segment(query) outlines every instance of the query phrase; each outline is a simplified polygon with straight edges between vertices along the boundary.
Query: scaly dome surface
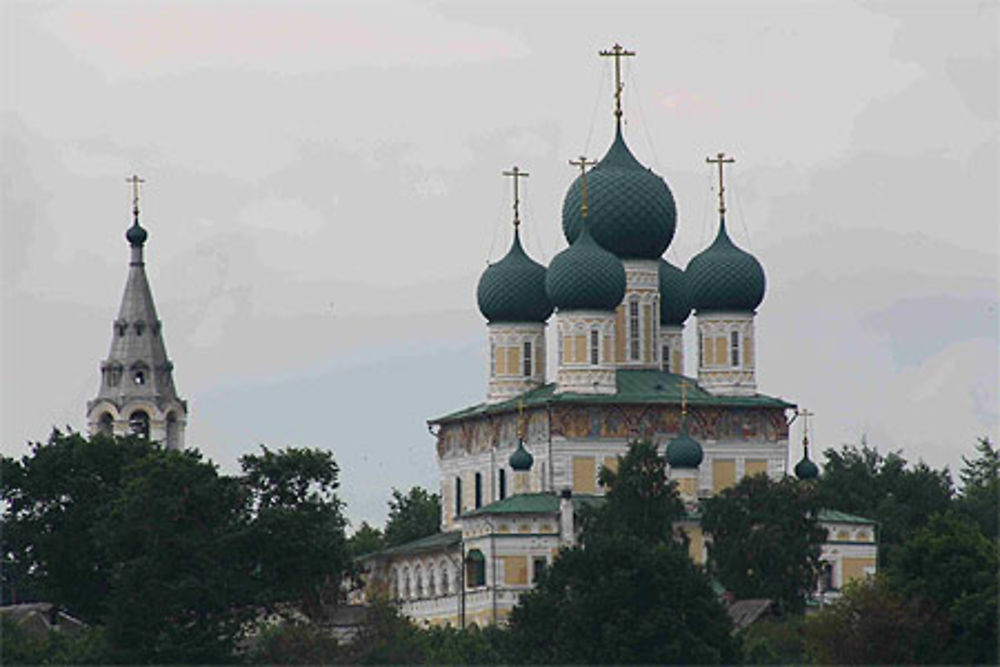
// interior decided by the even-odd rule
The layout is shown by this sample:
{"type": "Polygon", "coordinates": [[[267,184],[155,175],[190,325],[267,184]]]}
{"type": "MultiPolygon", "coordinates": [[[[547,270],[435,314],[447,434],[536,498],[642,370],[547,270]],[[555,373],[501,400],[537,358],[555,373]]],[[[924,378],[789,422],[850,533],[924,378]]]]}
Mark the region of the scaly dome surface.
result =
{"type": "Polygon", "coordinates": [[[518,448],[513,452],[508,461],[511,468],[516,471],[525,471],[530,470],[533,464],[533,457],[524,447],[523,440],[519,440],[518,448]]]}
{"type": "MultiPolygon", "coordinates": [[[[672,193],[664,180],[640,163],[631,153],[624,141],[619,127],[612,145],[602,160],[586,174],[587,184],[587,224],[595,240],[603,247],[623,259],[657,259],[663,254],[674,236],[676,223],[676,207],[672,193]]],[[[578,176],[569,189],[564,199],[562,218],[565,237],[571,245],[580,233],[581,219],[582,176],[578,176]]]]}
{"type": "Polygon", "coordinates": [[[524,251],[516,228],[513,243],[508,253],[500,260],[486,269],[480,278],[477,289],[477,300],[480,311],[489,322],[545,322],[554,310],[546,293],[546,268],[533,260],[524,251]]]}
{"type": "Polygon", "coordinates": [[[660,324],[666,326],[677,326],[682,325],[691,312],[690,296],[684,271],[662,259],[658,263],[659,286],[661,307],[660,314],[660,324]]]}
{"type": "Polygon", "coordinates": [[[621,261],[613,254],[598,245],[590,235],[588,222],[570,247],[555,256],[546,273],[545,282],[546,292],[552,305],[561,310],[592,310],[613,311],[620,303],[626,290],[626,275],[621,261]]]}
{"type": "Polygon", "coordinates": [[[761,304],[765,291],[765,276],[762,266],[754,256],[735,246],[727,234],[724,218],[721,218],[717,236],[712,245],[690,260],[685,271],[693,307],[699,312],[724,311],[752,312],[761,304]]]}
{"type": "Polygon", "coordinates": [[[686,424],[682,422],[681,430],[677,437],[671,440],[666,449],[666,456],[668,464],[673,468],[698,468],[703,460],[703,450],[701,446],[688,432],[686,424]]]}

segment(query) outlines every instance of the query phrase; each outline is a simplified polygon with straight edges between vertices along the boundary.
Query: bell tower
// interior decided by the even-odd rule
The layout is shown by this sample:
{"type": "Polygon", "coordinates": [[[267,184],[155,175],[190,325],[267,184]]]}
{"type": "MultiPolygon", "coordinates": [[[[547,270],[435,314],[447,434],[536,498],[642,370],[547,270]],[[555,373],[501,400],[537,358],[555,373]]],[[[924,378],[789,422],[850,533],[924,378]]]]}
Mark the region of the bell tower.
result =
{"type": "Polygon", "coordinates": [[[133,203],[133,220],[125,235],[130,247],[130,260],[125,288],[117,318],[113,321],[112,336],[109,354],[101,366],[101,382],[96,398],[87,403],[88,432],[92,435],[99,433],[122,435],[134,433],[159,442],[169,449],[183,449],[187,412],[187,403],[178,397],[172,377],[173,365],[168,359],[162,331],[145,271],[143,248],[149,234],[139,223],[139,186],[144,180],[134,175],[127,180],[132,185],[133,203]]]}

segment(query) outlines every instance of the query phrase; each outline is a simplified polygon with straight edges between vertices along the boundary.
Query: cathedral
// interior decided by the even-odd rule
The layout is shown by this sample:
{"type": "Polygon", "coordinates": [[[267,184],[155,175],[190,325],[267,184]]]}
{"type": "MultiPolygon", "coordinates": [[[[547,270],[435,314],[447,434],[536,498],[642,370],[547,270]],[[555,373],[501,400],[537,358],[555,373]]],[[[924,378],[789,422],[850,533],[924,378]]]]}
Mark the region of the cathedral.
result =
{"type": "MultiPolygon", "coordinates": [[[[678,225],[675,200],[668,184],[636,158],[624,139],[619,58],[633,54],[617,46],[602,54],[615,58],[614,140],[600,161],[570,161],[581,170],[564,195],[561,226],[568,246],[545,267],[528,256],[521,241],[517,180],[525,174],[516,167],[504,174],[514,179],[513,239],[506,255],[483,271],[476,292],[479,309],[486,322],[489,377],[484,402],[428,420],[436,441],[442,513],[439,533],[368,556],[365,597],[379,594],[395,601],[405,614],[425,624],[480,625],[501,623],[563,548],[578,538],[576,514],[583,505],[601,502],[600,468],[615,469],[630,442],[643,438],[661,447],[690,515],[683,523],[693,561],[703,564],[708,551],[697,518],[697,503],[755,473],[781,479],[789,469],[789,425],[798,413],[794,404],[757,392],[755,317],[765,295],[765,271],[758,260],[735,243],[727,231],[723,166],[734,161],[722,153],[706,161],[718,167],[718,226],[714,240],[682,269],[662,259],[678,225]],[[684,369],[684,340],[691,328],[697,344],[697,367],[689,377],[684,369]],[[557,357],[555,378],[546,378],[546,331],[551,320],[557,357]]],[[[824,564],[820,592],[834,594],[847,581],[873,573],[876,566],[876,526],[871,520],[825,511],[820,518],[829,535],[821,553],[824,564]]],[[[793,470],[800,479],[817,476],[804,434],[802,457],[793,470]]]]}
{"type": "MultiPolygon", "coordinates": [[[[789,425],[801,412],[790,402],[758,392],[755,319],[766,294],[765,270],[757,259],[732,240],[726,226],[724,166],[734,161],[722,153],[706,160],[718,169],[718,224],[714,240],[681,269],[663,259],[677,228],[677,208],[669,184],[638,160],[626,142],[622,121],[620,59],[634,54],[617,46],[600,54],[615,59],[614,139],[601,160],[572,160],[579,172],[564,195],[561,224],[567,245],[546,267],[531,259],[521,240],[518,183],[526,174],[517,167],[504,174],[514,180],[513,234],[507,254],[482,273],[475,294],[484,320],[488,379],[483,402],[428,420],[435,437],[442,513],[439,533],[364,557],[365,584],[354,596],[362,602],[378,594],[392,600],[412,619],[426,624],[479,625],[501,623],[563,548],[577,542],[579,508],[602,502],[601,467],[615,468],[631,442],[645,439],[662,449],[689,516],[682,522],[693,561],[704,564],[708,550],[697,517],[698,502],[754,474],[778,479],[789,473],[789,425]],[[689,376],[684,363],[685,336],[696,336],[697,366],[689,376]],[[556,377],[547,377],[547,329],[554,338],[556,377]]],[[[125,235],[131,253],[126,282],[96,397],[86,405],[89,433],[138,434],[173,449],[183,449],[189,408],[178,395],[145,268],[144,250],[149,234],[139,223],[139,178],[133,175],[133,220],[125,235]]],[[[876,571],[877,526],[868,519],[826,511],[819,517],[829,536],[822,548],[823,570],[818,594],[834,595],[844,583],[876,571]]],[[[793,471],[802,480],[818,476],[803,429],[803,452],[793,471]]]]}

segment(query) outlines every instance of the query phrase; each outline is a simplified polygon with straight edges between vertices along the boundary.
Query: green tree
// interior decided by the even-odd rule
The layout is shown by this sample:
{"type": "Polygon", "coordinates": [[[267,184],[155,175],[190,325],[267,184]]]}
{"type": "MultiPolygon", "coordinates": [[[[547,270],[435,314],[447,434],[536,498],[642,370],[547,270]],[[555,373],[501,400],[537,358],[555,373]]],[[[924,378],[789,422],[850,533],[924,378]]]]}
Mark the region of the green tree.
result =
{"type": "Polygon", "coordinates": [[[602,473],[602,479],[609,487],[605,504],[586,514],[580,546],[563,550],[535,589],[525,594],[510,617],[509,658],[514,662],[551,663],[595,663],[734,662],[738,656],[738,645],[731,635],[731,622],[715,595],[706,574],[691,561],[682,542],[674,537],[672,525],[682,514],[674,485],[664,480],[665,463],[649,443],[635,443],[620,461],[618,474],[602,473]]]}
{"type": "Polygon", "coordinates": [[[229,660],[241,627],[252,616],[249,562],[239,540],[245,525],[245,497],[237,479],[220,477],[212,464],[204,462],[195,450],[181,452],[159,449],[129,466],[121,494],[110,503],[106,518],[100,522],[100,538],[113,556],[114,566],[105,618],[109,640],[119,658],[128,662],[188,662],[217,663],[229,660]]]}
{"type": "Polygon", "coordinates": [[[77,617],[88,622],[98,622],[105,612],[115,563],[114,557],[97,533],[111,505],[120,495],[128,469],[134,463],[152,454],[156,447],[147,441],[132,437],[122,439],[99,436],[88,439],[77,433],[64,434],[56,430],[45,443],[33,443],[29,454],[18,460],[6,457],[0,458],[0,493],[4,506],[2,517],[4,573],[4,603],[43,600],[57,601],[77,617]]]}
{"type": "Polygon", "coordinates": [[[946,645],[948,634],[947,621],[927,603],[908,598],[892,590],[881,576],[871,579],[852,582],[844,587],[843,596],[814,615],[806,618],[806,650],[813,662],[821,664],[939,664],[942,649],[946,645]]]}
{"type": "Polygon", "coordinates": [[[974,520],[978,525],[981,532],[988,538],[994,540],[998,539],[998,526],[1000,526],[1000,475],[1000,450],[994,447],[988,438],[979,438],[976,447],[979,456],[970,460],[963,456],[963,467],[960,473],[962,484],[961,494],[957,500],[956,507],[958,511],[974,520]]]}
{"type": "Polygon", "coordinates": [[[819,565],[820,546],[826,537],[816,518],[817,504],[810,486],[789,477],[774,482],[764,474],[743,478],[740,483],[703,502],[702,528],[711,538],[708,548],[710,570],[726,588],[738,598],[771,598],[781,613],[803,611],[807,594],[814,588],[819,565]]]}
{"type": "Polygon", "coordinates": [[[243,483],[249,498],[250,519],[243,543],[245,551],[253,561],[253,580],[257,587],[256,602],[271,607],[279,603],[298,603],[303,611],[314,616],[320,615],[325,604],[335,604],[341,575],[348,569],[350,559],[345,532],[346,520],[343,514],[343,505],[336,493],[339,486],[339,468],[329,451],[290,447],[274,452],[262,444],[261,453],[242,457],[243,483]]]}
{"type": "Polygon", "coordinates": [[[1000,571],[1000,556],[996,542],[986,538],[970,518],[953,513],[933,516],[928,524],[900,547],[892,567],[887,570],[888,580],[893,590],[913,600],[928,601],[948,617],[951,638],[940,661],[951,663],[997,664],[997,643],[998,575],[1000,571]]]}
{"type": "Polygon", "coordinates": [[[826,460],[822,474],[816,484],[817,500],[820,507],[858,514],[879,521],[879,565],[890,564],[895,551],[903,541],[926,523],[930,516],[947,511],[950,506],[953,493],[949,470],[934,470],[922,462],[911,465],[896,451],[883,456],[874,448],[862,444],[861,448],[846,445],[839,451],[828,449],[823,453],[826,460]]]}
{"type": "Polygon", "coordinates": [[[348,539],[348,545],[351,555],[355,558],[378,551],[384,547],[384,538],[382,532],[377,528],[373,527],[363,520],[361,524],[358,528],[348,539]]]}
{"type": "Polygon", "coordinates": [[[384,532],[384,547],[391,547],[406,543],[438,532],[441,518],[440,498],[438,494],[431,494],[421,487],[415,485],[405,495],[397,489],[392,488],[392,498],[388,501],[389,513],[384,532]]]}
{"type": "Polygon", "coordinates": [[[804,616],[788,615],[777,619],[773,618],[758,620],[741,632],[743,660],[745,664],[789,665],[806,663],[805,623],[804,616]]]}

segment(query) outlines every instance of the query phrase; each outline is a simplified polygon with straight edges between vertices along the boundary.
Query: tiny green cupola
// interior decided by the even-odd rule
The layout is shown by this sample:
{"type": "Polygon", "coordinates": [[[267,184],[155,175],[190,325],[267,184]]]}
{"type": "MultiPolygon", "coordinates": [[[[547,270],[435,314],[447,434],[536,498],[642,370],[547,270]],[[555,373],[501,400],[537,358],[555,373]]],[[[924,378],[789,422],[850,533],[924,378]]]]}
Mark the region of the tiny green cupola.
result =
{"type": "Polygon", "coordinates": [[[677,482],[679,492],[683,501],[689,505],[696,503],[698,491],[699,468],[704,458],[704,453],[701,444],[691,436],[688,430],[687,419],[686,390],[689,384],[686,380],[681,380],[680,384],[681,392],[681,404],[680,427],[678,435],[669,442],[665,451],[665,457],[670,468],[670,478],[677,482]]]}
{"type": "Polygon", "coordinates": [[[508,462],[512,470],[516,472],[526,472],[530,470],[533,464],[534,458],[524,447],[523,439],[519,439],[517,448],[509,457],[508,462]]]}
{"type": "Polygon", "coordinates": [[[818,467],[809,457],[808,418],[814,414],[804,409],[797,413],[803,417],[803,452],[802,459],[794,466],[794,472],[797,478],[804,481],[816,479],[820,473],[818,467]]]}

